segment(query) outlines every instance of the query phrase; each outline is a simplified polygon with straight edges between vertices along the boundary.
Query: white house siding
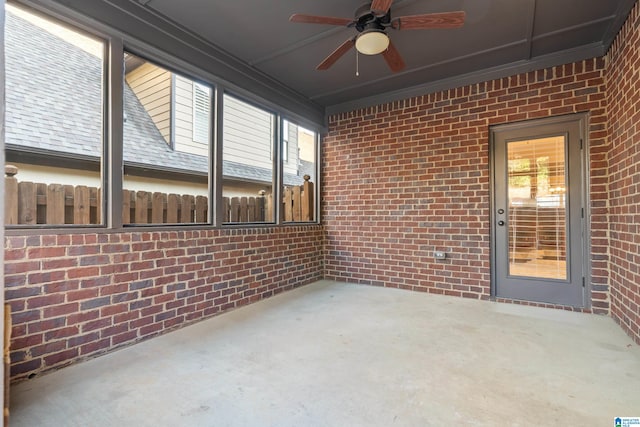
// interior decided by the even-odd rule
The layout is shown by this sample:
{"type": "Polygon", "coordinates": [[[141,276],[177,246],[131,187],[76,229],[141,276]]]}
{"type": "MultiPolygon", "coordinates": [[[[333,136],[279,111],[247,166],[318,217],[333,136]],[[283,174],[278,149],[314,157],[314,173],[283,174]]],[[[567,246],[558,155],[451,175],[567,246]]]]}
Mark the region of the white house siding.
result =
{"type": "Polygon", "coordinates": [[[150,63],[146,63],[127,74],[126,80],[152,119],[167,143],[171,142],[171,73],[150,63]]]}
{"type": "Polygon", "coordinates": [[[223,159],[247,165],[272,169],[272,146],[274,119],[270,113],[226,95],[224,99],[223,126],[223,159]]]}
{"type": "Polygon", "coordinates": [[[190,153],[203,156],[208,156],[209,148],[207,143],[194,141],[194,120],[193,89],[194,81],[176,74],[175,80],[175,150],[190,153]]]}

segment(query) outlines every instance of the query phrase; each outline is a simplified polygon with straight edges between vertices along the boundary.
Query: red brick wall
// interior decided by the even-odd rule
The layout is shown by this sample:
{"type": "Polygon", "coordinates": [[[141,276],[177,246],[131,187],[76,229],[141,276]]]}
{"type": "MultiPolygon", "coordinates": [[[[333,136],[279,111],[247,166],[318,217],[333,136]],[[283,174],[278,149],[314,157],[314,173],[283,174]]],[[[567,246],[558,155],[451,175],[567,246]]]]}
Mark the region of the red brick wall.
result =
{"type": "Polygon", "coordinates": [[[610,226],[611,312],[614,319],[640,343],[640,93],[640,5],[636,4],[608,54],[607,59],[607,91],[609,107],[609,134],[611,149],[609,156],[610,189],[610,226]]]}
{"type": "Polygon", "coordinates": [[[166,331],[273,295],[319,279],[323,277],[322,252],[323,231],[320,225],[277,228],[148,232],[128,232],[108,234],[49,234],[7,237],[5,243],[5,270],[6,298],[13,310],[12,377],[16,379],[54,368],[159,334],[166,331]]]}
{"type": "Polygon", "coordinates": [[[370,108],[335,115],[329,118],[329,132],[323,144],[323,197],[322,208],[326,234],[325,276],[346,281],[474,298],[486,299],[490,296],[489,233],[489,126],[506,123],[578,112],[589,112],[591,194],[593,311],[606,314],[609,310],[607,269],[606,176],[606,118],[604,62],[601,58],[585,61],[431,94],[370,108]],[[443,262],[435,261],[431,253],[436,250],[447,251],[449,259],[443,262]]]}

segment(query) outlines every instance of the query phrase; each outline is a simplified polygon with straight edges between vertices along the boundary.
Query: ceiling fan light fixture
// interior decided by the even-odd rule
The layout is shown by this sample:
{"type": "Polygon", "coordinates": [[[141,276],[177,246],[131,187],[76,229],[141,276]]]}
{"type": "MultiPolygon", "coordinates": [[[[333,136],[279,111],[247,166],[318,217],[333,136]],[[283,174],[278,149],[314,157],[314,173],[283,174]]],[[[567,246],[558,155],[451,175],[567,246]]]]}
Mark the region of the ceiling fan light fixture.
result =
{"type": "Polygon", "coordinates": [[[363,31],[356,39],[355,46],[358,52],[365,55],[374,55],[379,54],[387,50],[390,42],[388,36],[384,31],[377,29],[363,31]]]}

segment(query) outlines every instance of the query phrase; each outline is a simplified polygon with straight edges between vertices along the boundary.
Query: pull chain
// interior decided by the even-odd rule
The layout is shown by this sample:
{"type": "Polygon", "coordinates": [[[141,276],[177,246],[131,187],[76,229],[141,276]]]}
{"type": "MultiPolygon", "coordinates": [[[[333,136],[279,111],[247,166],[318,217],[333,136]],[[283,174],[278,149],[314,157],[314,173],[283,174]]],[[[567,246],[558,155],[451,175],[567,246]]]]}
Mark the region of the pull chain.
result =
{"type": "Polygon", "coordinates": [[[357,49],[356,50],[356,76],[359,76],[359,53],[357,49]]]}

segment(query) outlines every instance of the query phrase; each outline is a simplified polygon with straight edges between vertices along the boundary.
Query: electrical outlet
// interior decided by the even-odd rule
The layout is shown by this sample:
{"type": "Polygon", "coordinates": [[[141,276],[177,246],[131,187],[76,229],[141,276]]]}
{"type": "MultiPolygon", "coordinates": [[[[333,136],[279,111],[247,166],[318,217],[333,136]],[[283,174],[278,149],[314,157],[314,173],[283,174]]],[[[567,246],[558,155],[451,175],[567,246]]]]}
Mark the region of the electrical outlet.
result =
{"type": "Polygon", "coordinates": [[[435,251],[434,254],[434,258],[438,260],[441,260],[446,259],[446,253],[441,251],[435,251]]]}

